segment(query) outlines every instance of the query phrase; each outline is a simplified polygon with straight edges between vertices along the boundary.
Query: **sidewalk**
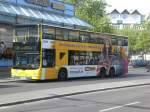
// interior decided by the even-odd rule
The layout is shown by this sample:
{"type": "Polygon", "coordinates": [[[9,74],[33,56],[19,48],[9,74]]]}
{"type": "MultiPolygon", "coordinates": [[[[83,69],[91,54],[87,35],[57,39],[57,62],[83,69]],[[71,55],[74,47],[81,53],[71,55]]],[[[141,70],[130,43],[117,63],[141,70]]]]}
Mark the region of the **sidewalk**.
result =
{"type": "Polygon", "coordinates": [[[0,67],[0,79],[9,78],[10,78],[10,68],[6,67],[0,67]]]}
{"type": "Polygon", "coordinates": [[[27,92],[22,92],[13,94],[1,95],[0,96],[0,107],[13,105],[23,103],[33,102],[42,100],[46,100],[48,99],[60,97],[72,95],[84,93],[100,91],[112,89],[114,89],[126,87],[138,86],[142,85],[146,85],[150,84],[150,79],[144,79],[142,80],[138,80],[126,81],[114,82],[106,83],[92,84],[76,86],[68,87],[54,88],[52,89],[38,90],[27,92]]]}

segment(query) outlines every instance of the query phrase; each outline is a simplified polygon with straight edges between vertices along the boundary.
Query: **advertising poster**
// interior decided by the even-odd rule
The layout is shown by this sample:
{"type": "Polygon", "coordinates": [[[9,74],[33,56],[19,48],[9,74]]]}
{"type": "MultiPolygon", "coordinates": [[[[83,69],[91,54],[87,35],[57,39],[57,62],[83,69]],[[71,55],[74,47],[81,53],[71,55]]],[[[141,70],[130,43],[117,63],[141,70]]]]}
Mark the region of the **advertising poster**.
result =
{"type": "Polygon", "coordinates": [[[13,34],[13,28],[11,26],[3,24],[0,24],[0,67],[6,67],[6,66],[8,67],[12,65],[12,48],[13,34]]]}

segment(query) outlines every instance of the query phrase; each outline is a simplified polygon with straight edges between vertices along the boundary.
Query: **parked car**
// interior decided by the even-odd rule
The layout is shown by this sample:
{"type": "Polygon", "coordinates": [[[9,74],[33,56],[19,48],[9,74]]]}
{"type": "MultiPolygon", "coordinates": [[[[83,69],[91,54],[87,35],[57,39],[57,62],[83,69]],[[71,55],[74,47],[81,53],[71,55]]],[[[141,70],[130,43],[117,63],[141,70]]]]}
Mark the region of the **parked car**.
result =
{"type": "Polygon", "coordinates": [[[131,63],[133,67],[146,67],[148,65],[149,61],[145,60],[132,60],[131,63]]]}

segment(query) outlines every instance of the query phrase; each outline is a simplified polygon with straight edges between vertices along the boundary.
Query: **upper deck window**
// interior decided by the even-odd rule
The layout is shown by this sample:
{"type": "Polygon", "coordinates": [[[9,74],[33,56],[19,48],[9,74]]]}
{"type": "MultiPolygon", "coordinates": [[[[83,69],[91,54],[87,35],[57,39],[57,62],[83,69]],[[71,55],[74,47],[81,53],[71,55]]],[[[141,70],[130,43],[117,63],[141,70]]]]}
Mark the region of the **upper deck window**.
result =
{"type": "Polygon", "coordinates": [[[56,39],[61,40],[63,40],[63,33],[62,29],[58,28],[56,28],[56,39]]]}
{"type": "Polygon", "coordinates": [[[69,31],[66,29],[60,28],[56,28],[56,39],[61,40],[68,40],[69,36],[69,31]]]}
{"type": "Polygon", "coordinates": [[[18,26],[20,27],[16,27],[15,32],[15,40],[14,38],[15,42],[34,42],[39,40],[38,27],[36,26],[18,26]]]}
{"type": "Polygon", "coordinates": [[[91,34],[90,42],[98,44],[104,44],[104,38],[103,40],[100,36],[100,34],[96,34],[92,33],[91,34]]]}
{"type": "Polygon", "coordinates": [[[112,38],[111,41],[112,45],[118,45],[118,42],[116,38],[112,38]]]}
{"type": "Polygon", "coordinates": [[[52,27],[44,27],[43,30],[43,39],[54,39],[55,37],[55,29],[52,27]]]}
{"type": "Polygon", "coordinates": [[[69,38],[69,31],[65,29],[63,29],[63,36],[64,40],[68,40],[69,38]]]}
{"type": "Polygon", "coordinates": [[[90,41],[90,37],[89,33],[85,32],[80,32],[80,41],[83,42],[89,42],[90,41]]]}
{"type": "Polygon", "coordinates": [[[122,42],[123,46],[128,46],[128,39],[124,39],[126,38],[122,39],[122,42]]]}
{"type": "Polygon", "coordinates": [[[72,41],[78,42],[79,40],[79,31],[75,31],[71,30],[69,33],[69,40],[72,41]]]}

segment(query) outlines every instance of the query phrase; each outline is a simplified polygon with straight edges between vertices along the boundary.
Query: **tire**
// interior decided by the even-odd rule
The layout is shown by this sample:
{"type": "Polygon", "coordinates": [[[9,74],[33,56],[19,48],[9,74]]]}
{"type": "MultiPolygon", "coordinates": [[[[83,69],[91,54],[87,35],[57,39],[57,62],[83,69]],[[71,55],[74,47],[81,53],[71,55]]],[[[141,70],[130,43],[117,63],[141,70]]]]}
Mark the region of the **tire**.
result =
{"type": "Polygon", "coordinates": [[[109,75],[112,79],[115,75],[115,69],[113,68],[111,68],[109,72],[109,75]]]}
{"type": "Polygon", "coordinates": [[[106,75],[106,71],[103,67],[100,72],[100,76],[99,74],[100,78],[104,78],[106,75]]]}
{"type": "Polygon", "coordinates": [[[61,69],[59,72],[58,76],[58,80],[61,81],[66,81],[67,79],[67,70],[65,69],[61,69]]]}

